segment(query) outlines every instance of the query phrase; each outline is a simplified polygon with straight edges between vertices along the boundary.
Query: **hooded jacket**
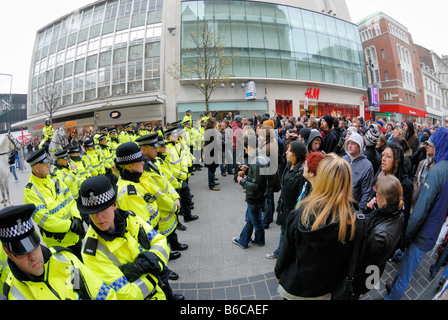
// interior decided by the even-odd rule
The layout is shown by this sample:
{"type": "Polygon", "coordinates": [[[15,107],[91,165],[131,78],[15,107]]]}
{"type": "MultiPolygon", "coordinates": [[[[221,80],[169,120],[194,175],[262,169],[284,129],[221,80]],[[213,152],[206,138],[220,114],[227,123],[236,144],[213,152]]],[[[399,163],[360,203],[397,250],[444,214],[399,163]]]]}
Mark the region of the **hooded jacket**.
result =
{"type": "Polygon", "coordinates": [[[263,169],[268,170],[270,164],[270,160],[263,151],[257,148],[256,154],[253,158],[249,158],[249,167],[247,171],[247,176],[240,181],[240,185],[246,190],[246,202],[253,204],[258,204],[263,203],[266,199],[266,189],[267,185],[268,175],[262,174],[261,170],[263,169]]]}
{"type": "Polygon", "coordinates": [[[434,160],[435,164],[428,172],[423,184],[412,214],[411,213],[406,231],[406,241],[411,241],[421,250],[427,252],[434,247],[443,224],[448,214],[448,207],[446,203],[448,196],[448,129],[440,126],[430,138],[431,142],[434,144],[435,152],[434,160]]]}
{"type": "MultiPolygon", "coordinates": [[[[313,140],[317,138],[321,138],[319,139],[323,140],[321,134],[318,130],[314,129],[312,129],[308,139],[307,148],[308,152],[312,152],[311,148],[313,140]]],[[[320,147],[319,151],[322,151],[323,142],[320,147]]]]}
{"type": "Polygon", "coordinates": [[[363,138],[357,133],[352,133],[346,143],[345,150],[347,154],[342,157],[344,159],[349,162],[352,170],[352,183],[353,189],[352,194],[354,199],[357,203],[360,211],[363,211],[366,207],[369,198],[369,194],[372,186],[372,182],[374,177],[374,172],[373,167],[371,163],[363,153],[363,138]],[[359,145],[360,149],[360,155],[356,158],[352,159],[348,152],[348,147],[349,141],[354,141],[359,145]]]}

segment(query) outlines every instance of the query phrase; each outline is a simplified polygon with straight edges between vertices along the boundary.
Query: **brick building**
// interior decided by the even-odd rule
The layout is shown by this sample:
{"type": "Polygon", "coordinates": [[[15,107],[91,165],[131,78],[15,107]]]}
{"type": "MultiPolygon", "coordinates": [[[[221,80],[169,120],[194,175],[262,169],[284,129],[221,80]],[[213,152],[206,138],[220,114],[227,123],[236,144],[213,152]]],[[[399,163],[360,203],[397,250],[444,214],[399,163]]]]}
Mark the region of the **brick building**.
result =
{"type": "MultiPolygon", "coordinates": [[[[358,23],[366,66],[368,87],[379,88],[379,111],[375,112],[375,117],[388,120],[392,118],[398,121],[409,119],[413,121],[426,122],[428,117],[425,107],[423,80],[417,49],[407,28],[383,12],[375,12],[358,23]]],[[[373,113],[366,108],[366,119],[372,119],[373,113]]]]}

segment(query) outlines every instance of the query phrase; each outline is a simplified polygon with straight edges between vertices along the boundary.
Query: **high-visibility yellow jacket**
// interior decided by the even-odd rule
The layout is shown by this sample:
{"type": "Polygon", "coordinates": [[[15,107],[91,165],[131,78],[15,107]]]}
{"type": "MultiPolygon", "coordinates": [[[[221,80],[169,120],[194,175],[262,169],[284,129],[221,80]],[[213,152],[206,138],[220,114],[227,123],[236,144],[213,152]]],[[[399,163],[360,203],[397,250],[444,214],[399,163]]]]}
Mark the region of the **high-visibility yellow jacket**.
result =
{"type": "Polygon", "coordinates": [[[33,219],[42,231],[42,239],[45,244],[50,247],[57,246],[67,247],[72,246],[80,241],[80,236],[70,230],[73,219],[77,218],[81,219],[76,203],[68,187],[55,175],[51,174],[42,179],[37,177],[32,174],[24,190],[23,198],[25,204],[35,203],[36,208],[33,214],[33,219]]]}
{"type": "Polygon", "coordinates": [[[116,153],[115,155],[116,151],[116,150],[120,144],[119,140],[118,139],[119,138],[114,139],[111,139],[109,144],[111,155],[112,153],[112,157],[114,160],[116,153]]]}
{"type": "Polygon", "coordinates": [[[15,272],[17,266],[11,266],[11,270],[6,281],[7,286],[7,300],[78,300],[82,299],[87,300],[114,300],[118,298],[111,286],[106,285],[95,273],[86,266],[74,255],[63,247],[48,248],[41,246],[44,257],[44,271],[43,278],[39,281],[30,281],[27,279],[22,279],[23,275],[19,272],[15,272]],[[83,290],[79,289],[81,282],[86,289],[83,290]]]}
{"type": "MultiPolygon", "coordinates": [[[[8,263],[8,257],[2,246],[0,246],[0,289],[3,288],[3,284],[5,283],[10,270],[8,263]]],[[[2,290],[1,292],[0,290],[0,294],[3,294],[2,290]]]]}
{"type": "Polygon", "coordinates": [[[158,300],[163,300],[167,298],[159,285],[159,280],[152,274],[145,274],[135,281],[131,282],[126,278],[120,267],[133,262],[142,251],[149,251],[154,253],[159,258],[159,266],[164,269],[169,258],[170,249],[167,244],[166,238],[160,234],[147,223],[131,211],[124,211],[117,209],[114,214],[120,214],[122,218],[126,220],[126,225],[125,230],[118,235],[108,234],[106,240],[103,234],[98,233],[92,225],[87,229],[86,240],[83,245],[82,255],[85,265],[95,272],[102,281],[114,288],[119,300],[141,300],[145,299],[158,300]]]}
{"type": "Polygon", "coordinates": [[[118,192],[117,201],[118,207],[122,210],[131,210],[142,219],[150,224],[154,229],[158,230],[158,226],[160,218],[158,205],[156,201],[156,197],[154,196],[156,188],[146,183],[142,183],[140,180],[138,183],[124,179],[120,176],[117,182],[118,192]]]}
{"type": "Polygon", "coordinates": [[[43,129],[44,140],[52,141],[51,140],[53,136],[54,130],[54,129],[52,125],[46,125],[48,126],[44,126],[43,129]]]}
{"type": "Polygon", "coordinates": [[[80,182],[81,183],[88,178],[92,176],[90,172],[87,167],[88,164],[83,160],[83,157],[71,157],[71,162],[75,164],[76,168],[77,169],[76,174],[79,178],[80,182]]]}
{"type": "Polygon", "coordinates": [[[189,176],[188,169],[185,168],[182,163],[182,159],[179,154],[180,148],[176,147],[176,144],[169,142],[166,147],[167,156],[164,161],[168,161],[170,164],[173,170],[173,174],[177,179],[181,181],[185,181],[189,176]]]}
{"type": "Polygon", "coordinates": [[[146,161],[145,170],[140,179],[143,184],[150,186],[152,193],[155,197],[159,210],[160,218],[158,231],[163,235],[167,236],[175,230],[178,222],[176,212],[180,209],[174,201],[180,198],[180,197],[176,191],[168,181],[159,167],[150,161],[146,161]]]}
{"type": "Polygon", "coordinates": [[[112,155],[108,146],[103,146],[99,145],[98,149],[97,147],[97,152],[99,155],[99,161],[104,164],[104,166],[105,170],[110,169],[112,168],[113,162],[113,155],[112,155]]]}
{"type": "Polygon", "coordinates": [[[167,154],[161,154],[161,155],[156,158],[156,159],[164,174],[168,180],[169,182],[175,190],[180,189],[181,185],[179,181],[174,175],[173,170],[169,161],[164,161],[164,160],[167,156],[167,154]]]}
{"type": "Polygon", "coordinates": [[[56,165],[53,168],[53,173],[57,175],[60,180],[66,184],[70,191],[74,199],[77,199],[79,195],[80,181],[80,180],[76,174],[76,173],[72,172],[69,167],[63,167],[56,165]]]}
{"type": "Polygon", "coordinates": [[[118,139],[121,145],[122,144],[132,141],[133,141],[131,137],[128,133],[127,131],[121,131],[118,136],[118,139]]]}
{"type": "Polygon", "coordinates": [[[192,131],[192,138],[193,150],[202,150],[202,133],[200,129],[196,128],[192,128],[191,133],[192,131]]]}
{"type": "Polygon", "coordinates": [[[100,155],[95,151],[97,150],[87,150],[83,158],[85,162],[87,165],[86,167],[92,176],[96,176],[100,175],[105,174],[105,168],[103,162],[100,161],[100,155]]]}

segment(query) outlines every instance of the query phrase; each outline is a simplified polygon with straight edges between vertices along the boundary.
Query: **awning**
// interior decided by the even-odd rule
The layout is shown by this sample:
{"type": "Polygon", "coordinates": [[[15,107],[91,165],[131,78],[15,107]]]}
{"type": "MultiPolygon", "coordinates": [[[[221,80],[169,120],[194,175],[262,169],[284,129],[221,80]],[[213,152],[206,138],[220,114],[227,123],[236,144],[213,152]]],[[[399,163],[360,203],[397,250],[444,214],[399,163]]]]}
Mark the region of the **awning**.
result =
{"type": "Polygon", "coordinates": [[[388,112],[389,113],[399,113],[409,115],[416,117],[428,118],[428,114],[427,114],[426,110],[419,109],[407,106],[394,104],[392,105],[387,105],[381,104],[380,107],[380,112],[384,113],[388,112]]]}

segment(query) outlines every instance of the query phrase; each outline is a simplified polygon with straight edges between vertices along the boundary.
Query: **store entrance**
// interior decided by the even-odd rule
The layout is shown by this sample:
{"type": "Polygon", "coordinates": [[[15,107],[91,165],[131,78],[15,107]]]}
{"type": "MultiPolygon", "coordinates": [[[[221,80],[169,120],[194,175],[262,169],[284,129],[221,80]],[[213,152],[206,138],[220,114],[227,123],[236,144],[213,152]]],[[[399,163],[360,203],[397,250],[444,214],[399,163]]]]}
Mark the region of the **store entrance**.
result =
{"type": "Polygon", "coordinates": [[[280,114],[280,115],[292,117],[293,115],[293,104],[292,100],[276,100],[276,113],[280,114]]]}

